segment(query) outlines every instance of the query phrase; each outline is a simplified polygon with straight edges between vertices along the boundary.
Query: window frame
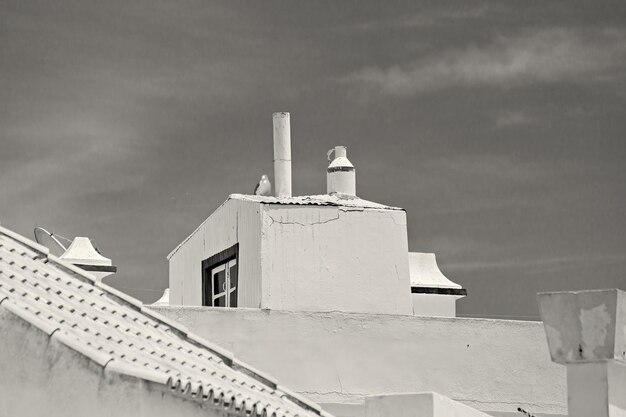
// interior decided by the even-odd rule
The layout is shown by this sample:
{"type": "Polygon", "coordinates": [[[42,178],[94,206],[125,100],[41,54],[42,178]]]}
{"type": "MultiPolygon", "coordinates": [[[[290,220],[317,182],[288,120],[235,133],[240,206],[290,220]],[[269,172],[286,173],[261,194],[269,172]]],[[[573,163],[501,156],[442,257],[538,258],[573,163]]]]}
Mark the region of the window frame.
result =
{"type": "MultiPolygon", "coordinates": [[[[238,251],[239,245],[238,243],[210,257],[203,260],[201,264],[202,272],[202,306],[214,307],[213,303],[215,295],[213,292],[212,270],[224,264],[227,270],[226,266],[229,262],[235,260],[234,268],[236,268],[237,276],[237,284],[234,291],[230,291],[230,283],[228,279],[228,288],[225,295],[225,302],[226,306],[234,308],[237,307],[238,301],[238,291],[240,283],[239,270],[239,264],[238,251]],[[231,292],[235,292],[235,298],[236,302],[234,306],[230,305],[230,296],[231,292]]],[[[227,277],[230,273],[230,270],[227,274],[227,277]]]]}

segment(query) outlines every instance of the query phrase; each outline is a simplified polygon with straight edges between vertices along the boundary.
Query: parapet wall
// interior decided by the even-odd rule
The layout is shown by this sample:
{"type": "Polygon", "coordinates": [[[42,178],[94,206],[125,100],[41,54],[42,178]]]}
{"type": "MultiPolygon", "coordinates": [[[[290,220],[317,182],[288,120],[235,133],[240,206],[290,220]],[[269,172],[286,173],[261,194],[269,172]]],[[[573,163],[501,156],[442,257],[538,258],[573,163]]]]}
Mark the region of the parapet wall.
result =
{"type": "Polygon", "coordinates": [[[241,359],[279,379],[281,383],[323,405],[337,416],[358,415],[366,396],[388,393],[434,391],[470,406],[494,415],[514,414],[519,406],[536,414],[566,414],[566,381],[564,369],[551,362],[542,323],[483,319],[447,318],[331,312],[298,312],[250,309],[226,309],[202,307],[153,307],[156,311],[184,324],[192,331],[231,351],[241,359]]]}

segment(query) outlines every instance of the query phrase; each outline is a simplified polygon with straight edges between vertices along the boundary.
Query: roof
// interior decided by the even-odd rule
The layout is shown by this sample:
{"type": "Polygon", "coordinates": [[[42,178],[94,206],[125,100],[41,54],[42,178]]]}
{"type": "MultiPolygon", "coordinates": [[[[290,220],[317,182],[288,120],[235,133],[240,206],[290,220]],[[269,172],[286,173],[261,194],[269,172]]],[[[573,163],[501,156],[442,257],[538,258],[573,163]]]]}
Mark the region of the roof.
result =
{"type": "Polygon", "coordinates": [[[430,253],[408,252],[411,289],[411,293],[418,293],[465,296],[468,292],[458,284],[453,282],[443,275],[437,264],[435,253],[430,253]]]}
{"type": "Polygon", "coordinates": [[[234,199],[246,201],[257,202],[263,204],[292,205],[312,205],[329,206],[348,207],[370,209],[399,210],[403,210],[402,208],[384,205],[359,198],[360,197],[333,193],[335,194],[328,194],[304,196],[286,197],[281,198],[270,196],[235,194],[230,195],[228,199],[234,199]]]}
{"type": "Polygon", "coordinates": [[[229,409],[229,414],[295,417],[329,416],[319,406],[279,385],[273,378],[236,359],[231,353],[191,333],[184,327],[144,307],[141,302],[94,279],[92,275],[50,254],[48,249],[0,226],[0,307],[20,317],[62,343],[108,370],[164,385],[174,395],[192,398],[196,401],[210,401],[214,406],[229,409]]]}

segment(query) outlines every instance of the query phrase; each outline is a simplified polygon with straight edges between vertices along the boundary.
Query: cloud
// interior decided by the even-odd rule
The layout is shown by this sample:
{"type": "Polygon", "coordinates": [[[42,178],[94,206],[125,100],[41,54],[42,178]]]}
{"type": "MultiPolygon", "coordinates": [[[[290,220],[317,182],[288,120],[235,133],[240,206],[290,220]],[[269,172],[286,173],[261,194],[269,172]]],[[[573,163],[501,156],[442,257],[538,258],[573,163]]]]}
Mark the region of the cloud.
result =
{"type": "Polygon", "coordinates": [[[536,121],[534,118],[525,112],[521,111],[505,111],[497,114],[495,118],[495,128],[506,128],[532,124],[536,121]]]}
{"type": "Polygon", "coordinates": [[[386,68],[371,67],[355,72],[344,78],[345,82],[367,89],[394,96],[408,96],[453,87],[468,87],[480,85],[505,87],[526,85],[539,82],[607,80],[622,74],[626,65],[626,31],[604,30],[600,32],[586,32],[569,29],[545,29],[537,31],[526,31],[514,37],[500,38],[482,46],[470,46],[464,49],[453,49],[418,59],[407,65],[399,65],[386,68]]]}
{"type": "Polygon", "coordinates": [[[405,15],[388,19],[379,19],[359,22],[347,25],[343,25],[334,29],[342,32],[370,32],[382,30],[397,29],[404,29],[425,28],[434,27],[443,24],[454,23],[464,20],[471,20],[481,18],[488,14],[489,8],[485,5],[477,7],[467,8],[441,9],[437,9],[425,10],[419,13],[410,15],[405,15]]]}
{"type": "Polygon", "coordinates": [[[521,260],[517,259],[508,259],[488,261],[482,261],[451,263],[446,265],[446,270],[457,272],[462,271],[474,271],[508,269],[527,269],[532,271],[532,273],[539,273],[552,272],[561,270],[582,269],[595,268],[601,265],[609,263],[622,263],[626,258],[623,254],[599,254],[597,255],[584,255],[575,257],[567,256],[554,257],[550,258],[521,260]]]}

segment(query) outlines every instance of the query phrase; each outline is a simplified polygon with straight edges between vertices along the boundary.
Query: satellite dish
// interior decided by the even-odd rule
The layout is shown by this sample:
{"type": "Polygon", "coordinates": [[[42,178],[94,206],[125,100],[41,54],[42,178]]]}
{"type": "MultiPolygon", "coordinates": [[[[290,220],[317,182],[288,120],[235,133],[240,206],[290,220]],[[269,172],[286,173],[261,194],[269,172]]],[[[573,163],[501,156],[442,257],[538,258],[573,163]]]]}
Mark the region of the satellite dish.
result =
{"type": "Polygon", "coordinates": [[[52,254],[57,256],[61,256],[67,249],[72,242],[71,240],[60,235],[52,233],[41,227],[38,226],[34,228],[34,235],[36,242],[48,248],[52,254]]]}

